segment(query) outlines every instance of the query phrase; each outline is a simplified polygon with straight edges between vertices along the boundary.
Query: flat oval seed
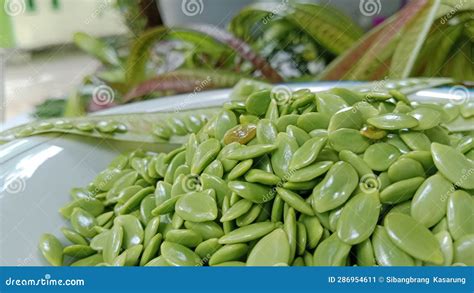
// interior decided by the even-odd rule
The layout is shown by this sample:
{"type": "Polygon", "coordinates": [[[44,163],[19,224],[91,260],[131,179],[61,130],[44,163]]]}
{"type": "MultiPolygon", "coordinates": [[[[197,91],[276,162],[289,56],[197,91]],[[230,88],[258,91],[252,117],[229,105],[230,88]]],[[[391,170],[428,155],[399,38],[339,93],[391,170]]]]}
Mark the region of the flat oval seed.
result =
{"type": "Polygon", "coordinates": [[[271,188],[267,186],[259,184],[254,183],[250,183],[242,181],[231,181],[227,184],[229,188],[238,195],[252,202],[257,203],[263,203],[269,201],[273,199],[275,195],[275,191],[271,188]]]}
{"type": "Polygon", "coordinates": [[[455,241],[453,246],[454,248],[454,256],[453,263],[460,263],[464,264],[468,266],[474,266],[474,234],[468,234],[470,235],[466,235],[455,241]]]}
{"type": "Polygon", "coordinates": [[[410,131],[400,132],[400,137],[403,141],[411,150],[420,151],[429,151],[431,142],[429,138],[422,132],[410,131]]]}
{"type": "Polygon", "coordinates": [[[353,152],[358,154],[364,152],[368,148],[370,144],[370,140],[364,136],[360,134],[358,130],[346,128],[342,128],[330,133],[328,137],[328,140],[333,149],[339,152],[345,150],[349,150],[353,152]]]}
{"type": "Polygon", "coordinates": [[[276,185],[281,181],[280,178],[272,173],[257,169],[250,169],[245,175],[245,179],[247,182],[256,183],[260,183],[266,185],[276,185]]]}
{"type": "Polygon", "coordinates": [[[252,167],[253,161],[252,159],[248,159],[239,163],[228,173],[227,178],[229,180],[234,180],[242,176],[252,167]]]}
{"type": "Polygon", "coordinates": [[[148,262],[145,266],[160,266],[158,267],[166,266],[170,266],[170,265],[165,259],[163,256],[158,256],[160,257],[157,257],[148,262]]]}
{"type": "Polygon", "coordinates": [[[115,225],[110,231],[110,233],[107,233],[106,235],[105,243],[103,249],[103,254],[104,262],[111,264],[114,260],[120,253],[121,247],[122,247],[123,237],[124,231],[123,233],[123,228],[119,225],[115,225]]]}
{"type": "MultiPolygon", "coordinates": [[[[444,266],[448,266],[452,264],[453,260],[454,249],[453,246],[453,241],[448,231],[442,231],[436,234],[435,235],[435,236],[438,241],[440,245],[441,250],[443,254],[444,261],[442,265],[444,266]]],[[[425,263],[425,265],[437,265],[435,264],[429,263],[425,263]]]]}
{"type": "Polygon", "coordinates": [[[88,257],[81,259],[70,264],[70,266],[95,266],[103,262],[103,258],[101,254],[95,254],[88,257]]]}
{"type": "Polygon", "coordinates": [[[257,140],[259,144],[272,144],[275,142],[278,132],[274,123],[267,119],[261,119],[257,124],[256,130],[256,134],[257,140]]]}
{"type": "Polygon", "coordinates": [[[103,250],[108,241],[109,236],[111,232],[110,231],[112,230],[107,230],[98,234],[93,238],[91,240],[90,245],[94,250],[99,251],[103,250]]]}
{"type": "Polygon", "coordinates": [[[381,191],[380,195],[380,199],[382,203],[389,204],[395,204],[403,202],[412,198],[417,190],[420,186],[425,180],[423,177],[417,177],[408,179],[396,182],[388,186],[381,191]]]}
{"type": "Polygon", "coordinates": [[[307,245],[307,232],[304,224],[299,222],[297,222],[297,236],[296,255],[303,255],[305,251],[305,249],[307,245]]]}
{"type": "Polygon", "coordinates": [[[306,113],[296,117],[297,121],[296,126],[302,129],[307,132],[310,132],[315,129],[327,129],[327,128],[329,124],[329,120],[328,116],[322,113],[316,113],[312,112],[310,113],[306,113]]]}
{"type": "Polygon", "coordinates": [[[253,205],[251,201],[245,199],[241,199],[230,207],[230,208],[225,211],[223,211],[223,215],[221,219],[220,218],[220,222],[225,222],[233,220],[243,215],[251,209],[252,205],[253,205]]]}
{"type": "Polygon", "coordinates": [[[96,253],[96,251],[89,246],[87,245],[81,245],[75,244],[77,245],[72,245],[68,246],[63,249],[63,254],[66,255],[70,256],[74,258],[82,258],[87,257],[96,253]]]}
{"type": "Polygon", "coordinates": [[[275,174],[281,178],[288,178],[289,164],[293,155],[298,148],[298,144],[285,133],[279,133],[275,142],[277,149],[273,153],[271,157],[271,164],[275,174]]]}
{"type": "Polygon", "coordinates": [[[376,226],[380,212],[380,202],[377,193],[368,194],[360,193],[353,197],[345,204],[337,223],[337,236],[345,243],[352,245],[360,243],[369,238],[376,226]]]}
{"type": "Polygon", "coordinates": [[[123,244],[125,248],[129,248],[135,245],[140,245],[143,241],[144,235],[144,231],[142,226],[138,218],[132,215],[122,215],[114,218],[114,225],[119,225],[123,227],[123,244]]]}
{"type": "Polygon", "coordinates": [[[188,248],[182,245],[166,241],[161,244],[161,254],[168,264],[172,266],[198,266],[202,265],[201,259],[198,255],[188,248]]]}
{"type": "Polygon", "coordinates": [[[400,248],[409,254],[418,259],[429,262],[432,262],[439,265],[443,263],[444,259],[438,242],[432,233],[428,229],[411,217],[407,215],[396,213],[391,213],[385,217],[384,222],[387,232],[393,242],[400,248]]]}
{"type": "Polygon", "coordinates": [[[200,177],[201,185],[203,190],[207,189],[211,189],[215,190],[216,194],[216,199],[218,206],[222,206],[223,201],[225,196],[231,193],[231,192],[227,185],[227,182],[220,178],[219,177],[207,174],[202,174],[200,177]]]}
{"type": "Polygon", "coordinates": [[[305,131],[293,125],[289,125],[286,130],[287,134],[291,137],[297,141],[298,145],[302,146],[305,142],[311,139],[311,136],[305,131]]]}
{"type": "Polygon", "coordinates": [[[417,190],[412,200],[410,213],[413,218],[424,225],[429,228],[433,226],[441,220],[446,214],[447,207],[446,200],[451,192],[454,190],[454,186],[440,174],[435,174],[425,180],[417,190]]]}
{"type": "Polygon", "coordinates": [[[397,148],[387,143],[377,143],[368,147],[364,154],[363,159],[372,170],[381,171],[385,171],[397,160],[400,155],[400,153],[397,148]]]}
{"type": "Polygon", "coordinates": [[[184,195],[176,202],[175,210],[178,215],[185,220],[195,222],[202,222],[211,221],[216,219],[218,214],[217,205],[215,199],[202,192],[192,192],[184,195]]]}
{"type": "Polygon", "coordinates": [[[311,164],[315,161],[321,150],[325,147],[328,138],[316,137],[310,139],[303,144],[294,154],[289,165],[289,169],[292,170],[300,169],[307,166],[311,164]]]}
{"type": "Polygon", "coordinates": [[[258,239],[266,235],[279,226],[273,222],[263,222],[259,223],[252,224],[239,228],[228,233],[220,238],[218,242],[221,244],[231,244],[247,242],[258,239]]]}
{"type": "Polygon", "coordinates": [[[167,232],[165,236],[165,240],[171,242],[179,244],[190,248],[194,248],[201,243],[203,239],[202,238],[199,234],[191,230],[185,229],[179,229],[177,230],[171,230],[167,232]]]}
{"type": "Polygon", "coordinates": [[[228,130],[236,126],[238,122],[237,123],[237,118],[233,112],[228,110],[223,110],[217,117],[215,131],[215,136],[218,140],[222,140],[228,130]]]}
{"type": "Polygon", "coordinates": [[[441,174],[453,183],[458,186],[465,189],[474,189],[474,168],[474,161],[468,159],[460,152],[452,147],[436,143],[431,144],[431,151],[434,163],[441,174]]]}
{"type": "Polygon", "coordinates": [[[372,170],[370,168],[366,162],[360,157],[354,153],[350,151],[346,150],[342,150],[339,154],[340,159],[350,164],[356,170],[360,178],[368,174],[373,174],[372,170]]]}
{"type": "Polygon", "coordinates": [[[218,243],[218,239],[216,238],[212,238],[202,242],[196,247],[195,252],[203,261],[208,261],[215,252],[222,247],[222,245],[218,243]]]}
{"type": "Polygon", "coordinates": [[[335,233],[328,238],[322,241],[317,247],[314,253],[313,260],[313,266],[342,266],[346,264],[346,260],[350,252],[351,246],[343,242],[339,239],[335,233]]]}
{"type": "Polygon", "coordinates": [[[254,222],[260,214],[260,213],[262,210],[262,206],[259,204],[254,204],[248,212],[241,216],[236,219],[236,223],[238,227],[246,226],[254,222]]]}
{"type": "Polygon", "coordinates": [[[375,266],[376,264],[373,247],[370,238],[369,238],[360,243],[356,246],[356,251],[357,265],[360,266],[375,266]]]}
{"type": "Polygon", "coordinates": [[[413,159],[407,158],[400,158],[389,167],[388,172],[388,176],[392,182],[394,182],[412,178],[415,177],[424,177],[425,173],[422,164],[417,161],[413,159]]]}
{"type": "Polygon", "coordinates": [[[229,153],[228,155],[224,156],[225,159],[236,160],[237,160],[241,161],[259,157],[267,153],[274,151],[277,147],[274,145],[262,145],[256,144],[258,145],[246,146],[242,146],[229,153]]]}
{"type": "Polygon", "coordinates": [[[68,240],[75,244],[89,245],[86,239],[81,235],[78,233],[74,231],[63,227],[62,229],[61,227],[61,231],[68,240]]]}
{"type": "Polygon", "coordinates": [[[78,207],[90,213],[91,215],[96,216],[100,215],[104,210],[104,206],[102,202],[94,198],[80,198],[70,203],[58,211],[67,219],[69,219],[74,208],[78,207]]]}
{"type": "Polygon", "coordinates": [[[366,119],[368,123],[380,129],[391,130],[397,130],[407,128],[411,128],[419,126],[418,120],[411,116],[406,114],[400,113],[390,113],[366,119]]]}
{"type": "Polygon", "coordinates": [[[450,233],[455,241],[459,239],[468,234],[474,234],[474,221],[473,217],[474,213],[474,201],[472,197],[466,191],[458,190],[449,195],[448,199],[447,208],[447,222],[450,233]]]}
{"type": "Polygon", "coordinates": [[[432,128],[440,124],[441,120],[441,114],[440,112],[430,108],[424,107],[420,107],[406,114],[413,116],[411,117],[413,117],[418,120],[419,125],[418,126],[413,128],[415,130],[424,130],[432,128]]]}
{"type": "Polygon", "coordinates": [[[74,208],[70,218],[71,224],[76,232],[77,232],[85,237],[89,238],[93,237],[97,234],[94,229],[94,228],[97,224],[96,218],[86,211],[80,208],[74,208]]]}
{"type": "Polygon", "coordinates": [[[236,261],[240,260],[247,252],[248,250],[248,246],[249,245],[240,243],[241,244],[233,244],[225,245],[215,252],[211,257],[209,261],[209,265],[213,266],[224,262],[232,261],[236,261]]]}
{"type": "Polygon", "coordinates": [[[309,204],[299,195],[298,194],[286,189],[277,186],[276,190],[279,196],[290,206],[301,213],[311,216],[313,216],[314,212],[310,204],[309,204]]]}
{"type": "Polygon", "coordinates": [[[324,178],[314,189],[312,195],[312,204],[313,208],[316,212],[321,213],[337,208],[345,202],[356,188],[358,184],[358,177],[357,173],[352,166],[345,162],[340,161],[333,165],[324,178]],[[344,177],[340,175],[344,173],[344,177]]]}
{"type": "Polygon", "coordinates": [[[187,221],[184,224],[185,227],[201,235],[204,241],[213,238],[218,238],[224,235],[224,232],[220,225],[212,221],[206,222],[201,222],[199,223],[187,221]]]}
{"type": "Polygon", "coordinates": [[[259,116],[264,115],[266,112],[271,100],[271,95],[269,90],[265,89],[265,90],[258,91],[251,94],[247,99],[245,103],[246,109],[248,113],[259,116]]]}
{"type": "Polygon", "coordinates": [[[219,141],[212,138],[205,141],[199,145],[194,155],[193,160],[191,167],[191,174],[200,174],[204,169],[207,166],[216,158],[221,148],[219,141]]]}
{"type": "Polygon", "coordinates": [[[385,266],[414,266],[415,262],[413,258],[408,254],[395,245],[389,236],[386,230],[383,226],[377,226],[372,236],[372,241],[375,258],[378,265],[385,266]]]}
{"type": "Polygon", "coordinates": [[[54,235],[50,234],[43,234],[40,239],[39,243],[39,247],[43,255],[50,265],[55,266],[62,266],[63,260],[63,246],[60,242],[54,235]]]}
{"type": "Polygon", "coordinates": [[[317,216],[309,216],[303,215],[300,220],[304,225],[306,229],[307,233],[307,248],[310,249],[314,249],[318,244],[322,237],[324,228],[321,225],[320,221],[317,216]]]}
{"type": "Polygon", "coordinates": [[[154,217],[150,219],[146,225],[144,232],[144,238],[143,245],[146,247],[153,236],[154,237],[157,233],[159,228],[160,222],[160,217],[154,217]]]}
{"type": "Polygon", "coordinates": [[[316,178],[325,173],[332,167],[333,163],[332,161],[321,161],[295,171],[291,172],[289,178],[288,176],[288,181],[291,182],[307,182],[312,180],[316,178]]]}
{"type": "Polygon", "coordinates": [[[279,263],[288,263],[290,255],[290,245],[286,234],[282,228],[278,228],[258,241],[256,245],[252,249],[249,254],[247,260],[247,266],[272,266],[279,263]]]}

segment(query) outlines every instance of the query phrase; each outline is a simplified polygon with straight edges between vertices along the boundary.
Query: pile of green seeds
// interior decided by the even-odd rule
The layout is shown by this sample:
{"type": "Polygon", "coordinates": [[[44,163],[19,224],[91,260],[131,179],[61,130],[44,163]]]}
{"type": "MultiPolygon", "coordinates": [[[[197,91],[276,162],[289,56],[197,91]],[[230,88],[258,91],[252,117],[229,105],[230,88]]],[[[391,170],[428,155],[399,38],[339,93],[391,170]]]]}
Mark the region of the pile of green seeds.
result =
{"type": "Polygon", "coordinates": [[[93,266],[323,266],[371,266],[474,265],[474,132],[450,133],[442,126],[460,114],[450,106],[411,103],[399,91],[360,93],[341,88],[318,94],[303,89],[292,93],[286,98],[275,97],[270,89],[250,94],[244,101],[227,102],[220,113],[211,119],[197,132],[189,135],[187,143],[171,152],[158,154],[138,150],[118,157],[86,187],[72,189],[72,201],[59,211],[70,222],[72,227],[61,229],[69,243],[66,247],[52,234],[44,234],[40,241],[40,250],[51,265],[93,266]]]}

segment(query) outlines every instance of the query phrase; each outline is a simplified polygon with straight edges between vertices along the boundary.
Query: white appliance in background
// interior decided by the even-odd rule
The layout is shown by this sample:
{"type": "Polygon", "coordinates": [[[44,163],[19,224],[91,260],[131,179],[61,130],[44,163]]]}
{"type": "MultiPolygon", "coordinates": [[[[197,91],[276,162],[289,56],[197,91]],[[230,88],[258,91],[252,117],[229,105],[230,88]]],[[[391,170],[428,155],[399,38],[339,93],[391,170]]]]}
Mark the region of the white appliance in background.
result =
{"type": "Polygon", "coordinates": [[[95,36],[105,36],[122,34],[127,32],[127,29],[118,10],[113,7],[117,4],[115,0],[83,0],[79,1],[75,0],[5,0],[6,5],[8,1],[12,1],[18,4],[17,9],[20,9],[14,13],[10,13],[10,17],[15,43],[15,47],[24,50],[36,49],[52,45],[62,44],[71,42],[74,33],[80,31],[88,33],[95,36]]]}

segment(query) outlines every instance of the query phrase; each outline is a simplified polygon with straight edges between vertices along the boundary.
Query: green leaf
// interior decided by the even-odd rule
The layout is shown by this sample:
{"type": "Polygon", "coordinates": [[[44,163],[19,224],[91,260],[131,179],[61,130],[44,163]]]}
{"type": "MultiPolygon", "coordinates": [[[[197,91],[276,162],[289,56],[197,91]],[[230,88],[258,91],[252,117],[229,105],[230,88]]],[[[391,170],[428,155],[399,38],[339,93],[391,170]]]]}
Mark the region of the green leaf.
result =
{"type": "Polygon", "coordinates": [[[73,37],[74,43],[81,49],[87,53],[95,57],[104,63],[110,65],[115,66],[119,66],[120,62],[119,58],[115,49],[103,41],[99,39],[93,37],[88,34],[80,32],[76,32],[73,37]]]}

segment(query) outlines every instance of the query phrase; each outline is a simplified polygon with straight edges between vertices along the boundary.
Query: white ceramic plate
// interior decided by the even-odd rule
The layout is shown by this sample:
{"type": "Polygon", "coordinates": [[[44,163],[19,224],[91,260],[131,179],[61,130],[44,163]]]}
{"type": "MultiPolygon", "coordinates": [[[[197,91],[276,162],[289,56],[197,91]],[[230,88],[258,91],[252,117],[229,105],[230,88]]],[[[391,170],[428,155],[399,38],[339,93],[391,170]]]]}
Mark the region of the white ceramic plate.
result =
{"type": "MultiPolygon", "coordinates": [[[[131,149],[129,144],[116,142],[112,143],[96,139],[80,137],[72,135],[56,135],[26,138],[13,141],[0,147],[0,265],[14,266],[21,265],[33,266],[46,264],[37,248],[38,239],[42,233],[49,232],[61,238],[62,234],[59,229],[64,226],[68,223],[59,215],[58,209],[70,200],[69,190],[74,187],[81,187],[87,185],[118,153],[131,149]]],[[[188,95],[183,95],[142,102],[114,108],[101,113],[106,114],[146,112],[174,110],[178,105],[182,110],[183,100],[188,101],[184,104],[186,109],[203,108],[222,104],[228,97],[230,90],[217,90],[188,95]]],[[[310,88],[315,91],[324,90],[335,85],[335,83],[290,84],[292,89],[305,88],[310,88]]]]}

